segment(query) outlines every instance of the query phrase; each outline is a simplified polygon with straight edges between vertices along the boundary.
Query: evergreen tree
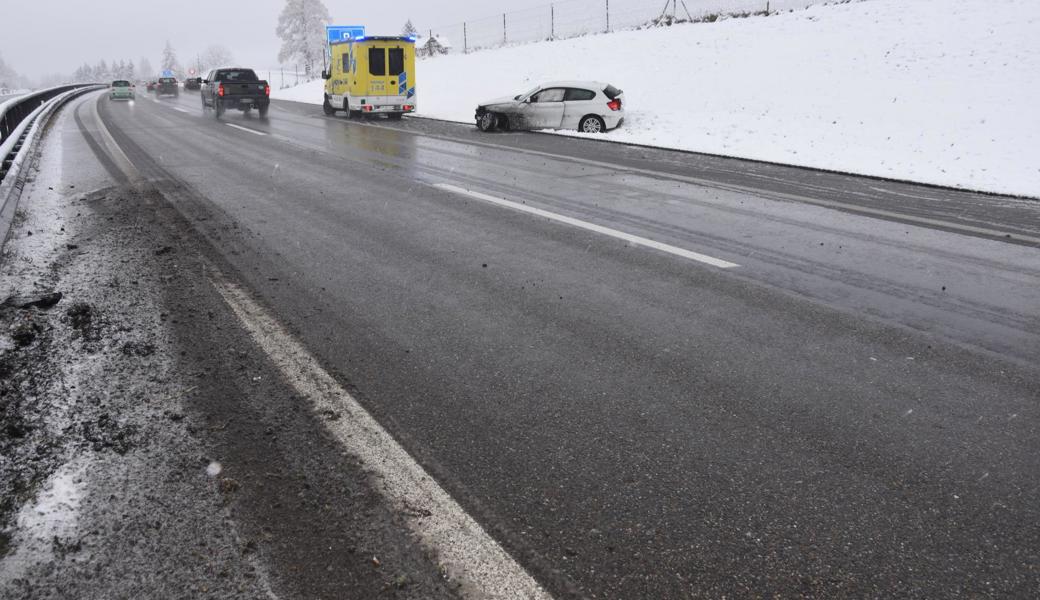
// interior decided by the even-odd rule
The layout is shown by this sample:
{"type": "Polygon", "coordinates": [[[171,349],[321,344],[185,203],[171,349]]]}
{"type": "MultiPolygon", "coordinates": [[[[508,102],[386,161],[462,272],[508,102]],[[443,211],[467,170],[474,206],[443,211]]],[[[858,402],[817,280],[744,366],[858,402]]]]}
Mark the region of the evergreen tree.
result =
{"type": "Polygon", "coordinates": [[[402,30],[402,35],[408,37],[418,37],[418,31],[413,24],[409,18],[405,24],[402,30]]]}
{"type": "Polygon", "coordinates": [[[141,57],[137,66],[137,72],[140,77],[149,79],[153,78],[156,74],[153,69],[152,65],[148,59],[144,57],[141,57]]]}
{"type": "Polygon", "coordinates": [[[179,72],[178,61],[175,51],[169,41],[167,41],[163,50],[160,66],[161,71],[171,71],[175,73],[179,72]]]}
{"type": "Polygon", "coordinates": [[[325,27],[331,20],[329,13],[322,0],[286,0],[286,4],[279,17],[276,33],[283,42],[278,57],[280,62],[298,61],[303,64],[308,74],[316,73],[315,67],[321,65],[327,41],[325,27]]]}

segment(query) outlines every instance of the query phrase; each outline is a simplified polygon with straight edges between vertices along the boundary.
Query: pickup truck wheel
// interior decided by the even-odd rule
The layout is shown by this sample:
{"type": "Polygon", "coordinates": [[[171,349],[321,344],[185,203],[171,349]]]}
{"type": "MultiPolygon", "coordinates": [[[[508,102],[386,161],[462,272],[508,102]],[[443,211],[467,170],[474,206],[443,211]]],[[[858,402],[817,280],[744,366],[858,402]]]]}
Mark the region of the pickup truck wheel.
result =
{"type": "Polygon", "coordinates": [[[214,107],[213,105],[214,110],[215,118],[220,119],[224,112],[224,107],[221,101],[217,100],[218,101],[214,101],[214,107]]]}
{"type": "Polygon", "coordinates": [[[325,115],[329,115],[330,116],[335,114],[336,110],[330,103],[328,95],[326,95],[324,99],[323,106],[323,110],[325,115]]]}
{"type": "Polygon", "coordinates": [[[208,109],[208,105],[206,103],[205,98],[200,95],[201,104],[203,112],[204,112],[208,109]]]}
{"type": "Polygon", "coordinates": [[[270,105],[266,106],[262,106],[258,108],[258,114],[261,119],[266,119],[268,114],[269,106],[270,105]]]}

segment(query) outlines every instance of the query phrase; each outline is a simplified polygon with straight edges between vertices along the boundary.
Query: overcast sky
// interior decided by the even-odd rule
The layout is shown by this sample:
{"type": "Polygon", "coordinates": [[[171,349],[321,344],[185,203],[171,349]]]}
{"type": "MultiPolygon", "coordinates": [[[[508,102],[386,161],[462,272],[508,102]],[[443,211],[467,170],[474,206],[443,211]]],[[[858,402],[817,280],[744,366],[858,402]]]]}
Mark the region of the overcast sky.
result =
{"type": "MultiPolygon", "coordinates": [[[[238,63],[262,69],[276,67],[279,42],[274,32],[284,0],[52,0],[3,0],[0,56],[19,73],[34,78],[50,73],[69,74],[84,62],[95,63],[99,60],[139,59],[146,56],[157,69],[163,44],[169,38],[182,63],[189,64],[193,56],[210,44],[219,43],[229,48],[238,63]]],[[[356,0],[324,0],[336,24],[364,24],[371,34],[397,34],[408,17],[420,30],[493,14],[502,10],[546,4],[549,0],[487,0],[478,3],[467,0],[412,0],[360,2],[356,0]]]]}

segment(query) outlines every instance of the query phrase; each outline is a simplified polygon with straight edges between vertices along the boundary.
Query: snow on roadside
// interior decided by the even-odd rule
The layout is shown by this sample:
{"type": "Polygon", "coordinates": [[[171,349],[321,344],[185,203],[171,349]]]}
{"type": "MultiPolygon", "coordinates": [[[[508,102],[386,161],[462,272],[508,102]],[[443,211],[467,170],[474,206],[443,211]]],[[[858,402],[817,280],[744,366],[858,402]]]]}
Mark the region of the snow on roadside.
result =
{"type": "MultiPolygon", "coordinates": [[[[1036,109],[1040,78],[1040,4],[1034,0],[873,0],[813,8],[770,16],[593,36],[440,57],[418,62],[419,107],[420,115],[471,123],[477,102],[518,93],[540,82],[559,79],[589,79],[609,82],[625,90],[627,117],[623,127],[606,135],[608,139],[1012,194],[1040,197],[1040,114],[1036,109]]],[[[278,98],[321,103],[321,80],[275,93],[278,98]]]]}

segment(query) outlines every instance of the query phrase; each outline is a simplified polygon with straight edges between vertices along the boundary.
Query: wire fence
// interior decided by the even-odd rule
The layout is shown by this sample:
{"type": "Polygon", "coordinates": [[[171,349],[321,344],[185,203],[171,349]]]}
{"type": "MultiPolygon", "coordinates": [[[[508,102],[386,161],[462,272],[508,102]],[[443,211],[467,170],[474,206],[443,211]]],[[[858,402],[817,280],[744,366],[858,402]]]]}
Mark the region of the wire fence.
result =
{"type": "Polygon", "coordinates": [[[832,3],[836,0],[562,0],[538,7],[508,12],[485,18],[431,28],[419,33],[426,38],[419,41],[420,46],[432,39],[436,41],[432,52],[427,46],[425,54],[469,52],[515,44],[576,37],[584,35],[686,22],[712,21],[719,18],[773,13],[804,8],[817,4],[832,3]]]}

